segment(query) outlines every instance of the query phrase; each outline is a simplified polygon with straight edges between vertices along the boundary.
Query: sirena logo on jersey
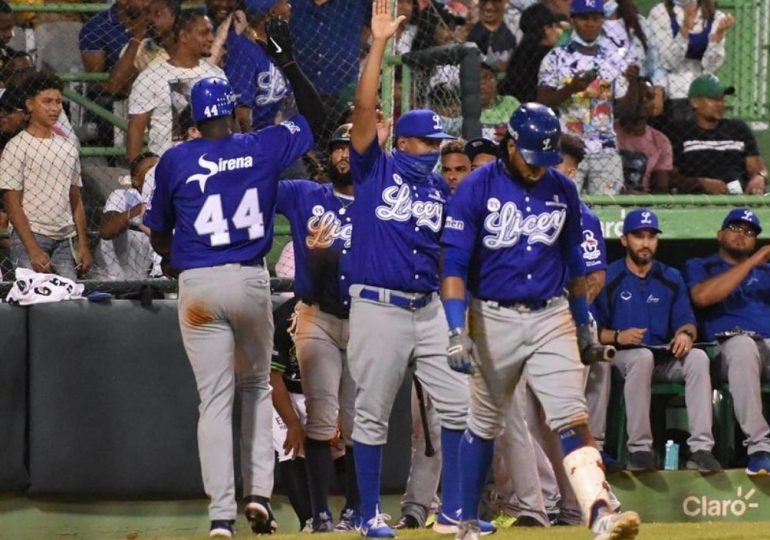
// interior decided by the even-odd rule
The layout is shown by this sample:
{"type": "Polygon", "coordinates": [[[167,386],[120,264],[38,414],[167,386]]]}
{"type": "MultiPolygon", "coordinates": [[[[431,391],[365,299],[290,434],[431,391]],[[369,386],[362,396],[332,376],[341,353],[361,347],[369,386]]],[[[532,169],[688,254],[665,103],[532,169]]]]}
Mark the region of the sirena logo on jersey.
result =
{"type": "Polygon", "coordinates": [[[507,202],[501,206],[497,199],[491,198],[487,205],[491,212],[484,221],[484,228],[491,234],[483,238],[483,245],[489,249],[497,249],[514,246],[522,235],[528,237],[528,244],[540,243],[551,245],[555,242],[566,220],[566,211],[562,209],[530,215],[524,218],[514,202],[507,202]]]}
{"type": "Polygon", "coordinates": [[[411,201],[410,186],[403,184],[399,186],[391,186],[383,190],[382,198],[387,206],[377,206],[375,214],[380,220],[393,220],[403,222],[407,221],[413,216],[417,219],[417,226],[426,226],[434,232],[440,232],[442,223],[443,203],[431,201],[411,201]]]}
{"type": "Polygon", "coordinates": [[[343,225],[334,212],[325,210],[323,206],[317,205],[313,208],[313,216],[307,222],[307,228],[308,234],[305,241],[308,249],[324,249],[328,248],[338,239],[343,239],[345,248],[350,248],[351,244],[352,230],[352,224],[347,224],[343,225]]]}
{"type": "Polygon", "coordinates": [[[208,173],[202,173],[193,175],[188,178],[185,183],[198,182],[202,193],[205,193],[205,186],[208,179],[217,173],[240,169],[249,168],[253,167],[253,160],[252,156],[241,156],[227,159],[219,158],[216,162],[205,159],[207,154],[202,154],[198,161],[198,165],[202,168],[208,170],[208,173]]]}

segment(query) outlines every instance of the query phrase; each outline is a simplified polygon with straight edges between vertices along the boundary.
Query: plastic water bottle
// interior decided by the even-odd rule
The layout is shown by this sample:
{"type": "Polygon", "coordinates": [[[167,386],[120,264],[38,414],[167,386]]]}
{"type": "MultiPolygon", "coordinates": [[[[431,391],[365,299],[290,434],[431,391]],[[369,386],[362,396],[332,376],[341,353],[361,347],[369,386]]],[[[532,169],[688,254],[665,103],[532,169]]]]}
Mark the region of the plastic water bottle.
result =
{"type": "Polygon", "coordinates": [[[672,440],[668,440],[666,444],[665,449],[664,470],[678,470],[679,466],[679,445],[672,440]]]}

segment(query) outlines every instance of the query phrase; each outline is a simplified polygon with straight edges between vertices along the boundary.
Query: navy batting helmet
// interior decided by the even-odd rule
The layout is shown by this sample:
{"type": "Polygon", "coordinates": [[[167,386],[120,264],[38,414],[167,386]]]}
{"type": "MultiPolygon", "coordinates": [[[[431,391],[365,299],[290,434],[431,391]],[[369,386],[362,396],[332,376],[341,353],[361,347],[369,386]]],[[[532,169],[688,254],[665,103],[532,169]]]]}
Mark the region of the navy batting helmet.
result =
{"type": "Polygon", "coordinates": [[[225,116],[229,116],[233,114],[235,106],[235,96],[229,82],[225,79],[217,77],[207,77],[196,82],[193,86],[191,92],[192,119],[195,124],[203,121],[225,116]]]}
{"type": "Polygon", "coordinates": [[[334,130],[329,141],[329,147],[333,146],[338,143],[349,143],[351,139],[351,135],[352,123],[347,123],[341,125],[334,130]]]}
{"type": "Polygon", "coordinates": [[[508,126],[508,132],[513,139],[516,147],[526,162],[531,165],[546,166],[553,166],[563,161],[560,143],[561,129],[559,120],[551,109],[541,104],[535,103],[526,103],[519,106],[514,112],[510,119],[508,126]]]}

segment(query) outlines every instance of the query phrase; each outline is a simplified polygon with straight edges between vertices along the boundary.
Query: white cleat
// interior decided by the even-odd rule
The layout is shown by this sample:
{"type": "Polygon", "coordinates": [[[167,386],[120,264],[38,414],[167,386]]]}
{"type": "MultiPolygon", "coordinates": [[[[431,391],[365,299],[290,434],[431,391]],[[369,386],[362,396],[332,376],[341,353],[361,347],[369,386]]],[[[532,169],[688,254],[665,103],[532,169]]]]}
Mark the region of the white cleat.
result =
{"type": "Polygon", "coordinates": [[[605,512],[599,515],[596,519],[591,529],[594,534],[594,540],[632,540],[639,534],[640,520],[638,514],[632,511],[616,513],[605,512]]]}
{"type": "Polygon", "coordinates": [[[461,521],[459,525],[458,531],[455,536],[455,540],[480,540],[482,536],[478,520],[469,520],[467,521],[461,521]]]}

